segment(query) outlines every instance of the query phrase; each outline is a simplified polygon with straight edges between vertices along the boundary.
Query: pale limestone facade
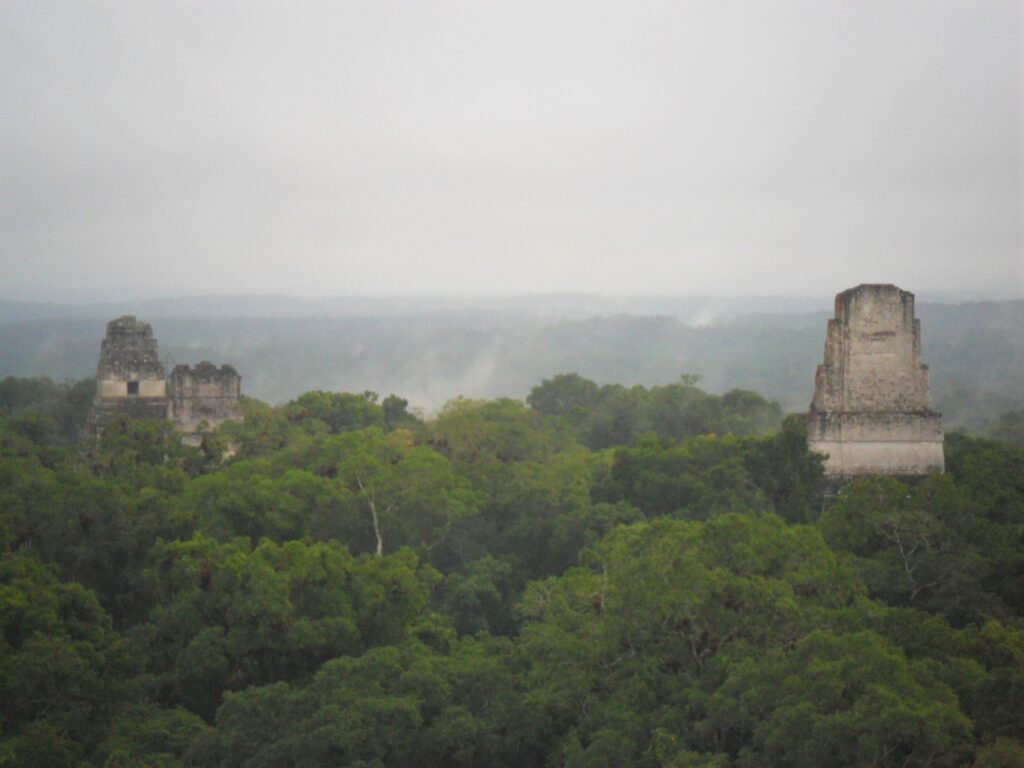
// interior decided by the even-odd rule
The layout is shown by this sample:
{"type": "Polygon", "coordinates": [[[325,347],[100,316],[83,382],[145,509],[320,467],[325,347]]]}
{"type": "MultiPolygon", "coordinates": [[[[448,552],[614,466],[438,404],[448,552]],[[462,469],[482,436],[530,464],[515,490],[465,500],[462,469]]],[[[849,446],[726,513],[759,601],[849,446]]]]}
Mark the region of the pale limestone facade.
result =
{"type": "Polygon", "coordinates": [[[814,397],[806,421],[810,448],[826,455],[825,471],[831,477],[854,477],[864,475],[914,476],[944,471],[942,416],[930,409],[927,366],[921,362],[920,321],[914,317],[914,295],[891,285],[862,285],[836,295],[835,317],[828,322],[824,364],[818,366],[814,397]]]}
{"type": "Polygon", "coordinates": [[[167,394],[166,382],[164,379],[154,380],[141,379],[136,377],[136,391],[130,391],[131,382],[127,380],[114,380],[110,379],[97,381],[97,388],[100,399],[113,399],[126,398],[130,396],[136,396],[142,398],[165,398],[167,394]]]}

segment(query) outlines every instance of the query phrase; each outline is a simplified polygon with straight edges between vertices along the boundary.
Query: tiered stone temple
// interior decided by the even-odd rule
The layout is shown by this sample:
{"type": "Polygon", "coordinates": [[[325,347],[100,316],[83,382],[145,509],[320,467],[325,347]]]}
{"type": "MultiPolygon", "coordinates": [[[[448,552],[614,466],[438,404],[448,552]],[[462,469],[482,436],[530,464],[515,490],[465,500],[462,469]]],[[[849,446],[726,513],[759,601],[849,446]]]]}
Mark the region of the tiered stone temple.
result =
{"type": "Polygon", "coordinates": [[[106,337],[101,341],[101,350],[96,375],[96,394],[86,425],[87,434],[98,434],[105,423],[118,414],[136,418],[163,420],[167,417],[168,403],[165,370],[159,359],[157,343],[150,325],[131,316],[124,316],[107,323],[106,337]]]}
{"type": "Polygon", "coordinates": [[[97,368],[97,386],[95,398],[84,431],[86,436],[95,437],[101,433],[104,425],[117,415],[161,421],[170,420],[179,431],[185,433],[185,441],[195,443],[199,440],[198,432],[203,425],[213,427],[229,419],[241,420],[240,391],[240,376],[232,366],[224,365],[219,368],[208,362],[202,362],[193,368],[181,365],[174,368],[169,382],[159,357],[157,343],[150,325],[131,316],[124,316],[108,322],[97,368]]]}
{"type": "Polygon", "coordinates": [[[928,367],[920,361],[921,347],[920,321],[914,317],[914,295],[893,285],[861,285],[836,295],[835,317],[828,322],[824,364],[818,366],[813,400],[806,421],[810,449],[826,455],[825,472],[831,478],[850,478],[865,475],[916,476],[944,471],[942,416],[929,408],[928,367]]]}

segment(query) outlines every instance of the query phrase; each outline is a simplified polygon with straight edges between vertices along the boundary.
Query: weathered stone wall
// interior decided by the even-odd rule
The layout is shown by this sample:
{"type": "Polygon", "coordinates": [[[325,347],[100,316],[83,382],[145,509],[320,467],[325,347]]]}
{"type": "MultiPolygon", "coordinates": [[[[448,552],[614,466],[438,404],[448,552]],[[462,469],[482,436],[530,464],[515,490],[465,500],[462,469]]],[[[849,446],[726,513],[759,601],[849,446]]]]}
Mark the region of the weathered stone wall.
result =
{"type": "Polygon", "coordinates": [[[105,337],[101,343],[101,351],[97,371],[97,381],[165,380],[164,367],[159,359],[157,343],[150,325],[129,315],[108,322],[105,337]]]}
{"type": "Polygon", "coordinates": [[[219,368],[211,363],[203,361],[193,368],[185,365],[176,366],[171,373],[169,403],[169,417],[178,429],[188,432],[195,432],[204,421],[211,428],[227,420],[240,419],[242,415],[239,399],[241,377],[231,365],[224,365],[219,368]]]}
{"type": "Polygon", "coordinates": [[[923,411],[929,408],[927,366],[920,362],[920,323],[914,317],[914,295],[890,285],[865,285],[841,293],[836,298],[834,319],[829,320],[826,343],[825,363],[818,368],[813,409],[826,411],[923,411]]]}
{"type": "Polygon", "coordinates": [[[944,471],[943,436],[940,414],[933,413],[833,413],[810,414],[808,421],[808,438],[811,449],[826,455],[826,473],[831,476],[891,475],[912,476],[944,471]]]}
{"type": "Polygon", "coordinates": [[[930,410],[927,366],[920,362],[921,342],[920,322],[914,318],[914,295],[891,285],[861,285],[836,296],[835,317],[828,322],[824,363],[817,368],[815,393],[807,419],[809,447],[826,455],[826,472],[831,476],[853,476],[869,474],[917,475],[943,471],[943,436],[940,415],[930,410]]]}

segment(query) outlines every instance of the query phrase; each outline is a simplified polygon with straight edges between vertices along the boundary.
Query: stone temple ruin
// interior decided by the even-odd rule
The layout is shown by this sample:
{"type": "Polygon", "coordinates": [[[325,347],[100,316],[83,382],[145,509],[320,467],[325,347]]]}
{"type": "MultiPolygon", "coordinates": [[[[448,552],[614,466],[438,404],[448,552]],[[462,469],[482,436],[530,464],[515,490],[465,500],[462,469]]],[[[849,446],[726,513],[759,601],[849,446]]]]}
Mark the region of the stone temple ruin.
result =
{"type": "Polygon", "coordinates": [[[825,472],[833,480],[866,475],[916,476],[944,471],[942,416],[930,409],[927,366],[920,362],[921,348],[920,321],[914,317],[914,295],[893,285],[864,285],[837,294],[835,301],[835,317],[828,321],[824,364],[818,366],[813,400],[806,421],[810,449],[826,455],[825,472]]]}
{"type": "Polygon", "coordinates": [[[168,381],[163,363],[159,359],[157,343],[150,325],[131,316],[124,316],[109,322],[103,341],[96,376],[97,382],[94,402],[85,426],[85,435],[95,437],[101,433],[104,424],[117,415],[154,420],[168,420],[180,431],[186,434],[186,442],[196,441],[198,432],[203,425],[213,427],[225,421],[241,419],[240,392],[240,376],[232,366],[224,365],[219,368],[205,360],[194,367],[179,365],[174,368],[168,381]]]}
{"type": "Polygon", "coordinates": [[[238,420],[242,417],[239,403],[240,387],[240,376],[231,365],[223,365],[219,368],[206,360],[193,367],[178,364],[171,373],[169,390],[168,417],[179,430],[195,433],[204,422],[211,427],[227,420],[238,420]]]}

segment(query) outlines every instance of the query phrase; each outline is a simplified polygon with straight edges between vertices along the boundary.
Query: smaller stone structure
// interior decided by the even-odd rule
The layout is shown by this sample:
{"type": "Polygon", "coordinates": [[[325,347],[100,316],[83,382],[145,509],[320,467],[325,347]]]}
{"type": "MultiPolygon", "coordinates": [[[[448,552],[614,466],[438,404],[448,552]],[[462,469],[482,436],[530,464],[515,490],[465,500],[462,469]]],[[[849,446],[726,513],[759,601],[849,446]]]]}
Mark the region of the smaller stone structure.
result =
{"type": "Polygon", "coordinates": [[[817,368],[815,391],[809,414],[805,414],[810,448],[826,455],[825,473],[834,479],[868,475],[914,476],[944,471],[942,416],[931,410],[928,386],[928,367],[921,362],[920,321],[914,317],[914,295],[893,285],[861,285],[836,295],[834,318],[828,321],[824,363],[817,368]]]}
{"type": "Polygon", "coordinates": [[[192,433],[196,432],[204,422],[211,427],[228,420],[238,420],[242,418],[242,411],[239,402],[241,378],[233,366],[224,364],[220,368],[204,360],[193,368],[185,365],[178,365],[172,371],[169,390],[169,417],[178,429],[192,433]]]}

